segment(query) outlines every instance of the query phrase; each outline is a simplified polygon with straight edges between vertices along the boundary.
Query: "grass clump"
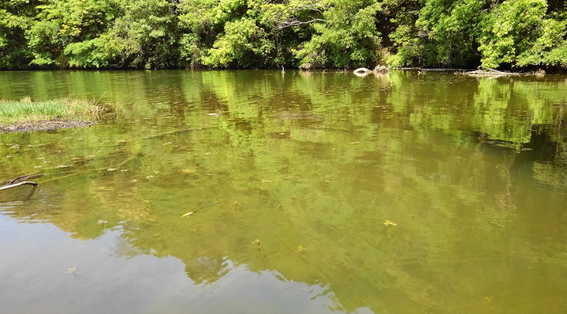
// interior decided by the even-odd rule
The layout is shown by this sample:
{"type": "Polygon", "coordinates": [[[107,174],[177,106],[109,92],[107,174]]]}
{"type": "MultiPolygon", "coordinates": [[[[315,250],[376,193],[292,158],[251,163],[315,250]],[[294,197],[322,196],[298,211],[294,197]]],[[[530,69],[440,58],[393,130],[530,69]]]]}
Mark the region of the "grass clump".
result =
{"type": "Polygon", "coordinates": [[[17,101],[6,101],[0,100],[0,130],[5,131],[33,130],[46,129],[54,129],[68,127],[90,125],[109,116],[116,116],[116,108],[106,105],[102,105],[95,101],[67,98],[38,102],[34,102],[28,97],[17,101]]]}
{"type": "Polygon", "coordinates": [[[70,120],[93,121],[99,120],[105,115],[116,111],[107,105],[101,105],[94,101],[90,101],[68,98],[37,102],[33,102],[27,97],[19,101],[4,101],[0,100],[0,123],[5,124],[9,124],[19,122],[29,122],[45,120],[70,120]]]}

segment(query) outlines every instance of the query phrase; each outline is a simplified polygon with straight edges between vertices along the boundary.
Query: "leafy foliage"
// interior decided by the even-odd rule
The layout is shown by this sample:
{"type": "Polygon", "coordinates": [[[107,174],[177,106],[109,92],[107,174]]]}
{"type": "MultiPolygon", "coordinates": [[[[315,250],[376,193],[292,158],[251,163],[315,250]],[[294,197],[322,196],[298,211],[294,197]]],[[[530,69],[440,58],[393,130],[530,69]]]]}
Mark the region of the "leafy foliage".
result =
{"type": "Polygon", "coordinates": [[[43,65],[52,65],[50,64],[62,65],[69,62],[68,57],[64,52],[65,47],[74,43],[87,42],[87,45],[104,32],[114,18],[116,13],[116,2],[113,0],[71,0],[67,1],[50,1],[46,4],[37,6],[39,12],[35,19],[35,21],[27,31],[28,44],[30,51],[33,55],[32,64],[43,65]]]}
{"type": "Polygon", "coordinates": [[[31,23],[31,19],[36,13],[34,6],[29,5],[27,0],[5,0],[0,3],[0,69],[5,68],[20,68],[26,65],[29,61],[30,54],[27,48],[27,42],[25,36],[25,32],[31,23]]]}
{"type": "Polygon", "coordinates": [[[380,3],[375,0],[359,0],[357,1],[322,1],[321,6],[325,9],[322,13],[324,23],[317,23],[313,24],[316,34],[297,51],[296,56],[301,59],[302,64],[312,64],[317,66],[341,68],[351,66],[362,66],[375,63],[379,55],[380,41],[380,34],[376,26],[376,15],[381,9],[380,3]]]}
{"type": "Polygon", "coordinates": [[[427,0],[424,8],[422,8],[420,16],[416,24],[423,34],[428,36],[430,42],[431,52],[424,62],[428,65],[440,64],[446,66],[453,64],[468,64],[473,60],[477,59],[476,42],[477,26],[482,16],[481,12],[487,5],[487,1],[471,0],[446,1],[442,0],[427,0]]]}
{"type": "Polygon", "coordinates": [[[564,1],[552,0],[387,0],[148,0],[130,1],[120,0],[7,0],[0,3],[0,69],[37,68],[176,68],[180,67],[245,68],[272,67],[334,68],[371,67],[378,64],[446,67],[459,66],[492,68],[505,67],[550,67],[565,68],[567,64],[567,11],[564,1]]]}
{"type": "Polygon", "coordinates": [[[501,63],[512,64],[517,63],[517,56],[528,51],[537,39],[538,31],[543,21],[547,8],[546,0],[510,0],[504,2],[489,14],[483,16],[481,26],[483,33],[480,39],[480,45],[479,49],[483,55],[482,65],[486,67],[498,67],[501,63]]]}

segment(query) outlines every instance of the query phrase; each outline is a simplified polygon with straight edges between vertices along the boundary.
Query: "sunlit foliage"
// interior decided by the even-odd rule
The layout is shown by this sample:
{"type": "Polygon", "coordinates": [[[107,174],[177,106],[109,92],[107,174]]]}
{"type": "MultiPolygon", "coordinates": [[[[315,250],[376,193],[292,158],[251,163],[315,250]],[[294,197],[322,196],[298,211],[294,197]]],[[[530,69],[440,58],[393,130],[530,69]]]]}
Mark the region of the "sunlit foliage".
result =
{"type": "Polygon", "coordinates": [[[36,98],[51,98],[68,91],[78,95],[104,94],[106,101],[130,103],[123,122],[58,132],[5,133],[0,148],[1,180],[27,173],[47,173],[39,181],[41,188],[27,205],[10,207],[2,213],[16,220],[52,224],[79,239],[96,239],[106,232],[131,248],[116,253],[121,256],[149,255],[178,258],[193,283],[216,284],[228,272],[227,259],[254,272],[277,271],[283,280],[326,286],[336,305],[353,314],[360,307],[422,314],[433,308],[442,313],[456,313],[466,301],[478,313],[521,312],[526,303],[508,302],[522,297],[546,314],[565,307],[563,295],[566,268],[564,211],[566,178],[565,119],[565,82],[556,77],[481,79],[451,75],[400,72],[363,78],[337,73],[286,71],[284,77],[277,71],[169,71],[9,72],[0,74],[0,96],[18,99],[25,92],[36,98]],[[534,294],[526,285],[548,287],[534,294]],[[8,84],[26,80],[30,85],[8,84]]]}
{"type": "Polygon", "coordinates": [[[307,68],[348,68],[386,64],[394,66],[412,65],[434,67],[451,67],[456,66],[494,68],[535,67],[565,68],[567,64],[567,11],[563,1],[551,0],[397,0],[282,0],[278,1],[244,0],[41,0],[8,0],[0,3],[0,69],[34,68],[195,68],[199,67],[226,68],[298,67],[307,68]]]}

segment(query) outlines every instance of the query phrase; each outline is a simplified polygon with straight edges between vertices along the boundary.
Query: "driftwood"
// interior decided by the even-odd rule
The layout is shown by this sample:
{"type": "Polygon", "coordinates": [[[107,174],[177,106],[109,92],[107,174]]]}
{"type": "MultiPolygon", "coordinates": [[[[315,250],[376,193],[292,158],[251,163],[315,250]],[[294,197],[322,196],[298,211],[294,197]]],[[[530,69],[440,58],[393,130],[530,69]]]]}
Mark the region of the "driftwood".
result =
{"type": "Polygon", "coordinates": [[[32,189],[30,192],[26,198],[25,197],[24,201],[28,201],[34,194],[37,189],[37,186],[40,184],[27,180],[38,178],[43,176],[46,174],[38,174],[34,175],[27,175],[19,176],[14,179],[10,181],[4,182],[4,185],[0,186],[0,191],[3,191],[22,186],[26,185],[30,185],[34,187],[32,189]]]}
{"type": "Polygon", "coordinates": [[[487,68],[488,71],[479,70],[471,71],[457,72],[454,74],[461,75],[471,76],[478,77],[489,77],[493,78],[509,76],[520,76],[520,74],[518,73],[508,72],[504,72],[489,68],[487,68]]]}
{"type": "Polygon", "coordinates": [[[38,184],[29,180],[45,176],[45,174],[38,174],[34,175],[27,175],[19,176],[10,181],[3,182],[3,186],[0,186],[0,191],[9,189],[25,185],[28,185],[37,186],[38,184]]]}
{"type": "Polygon", "coordinates": [[[353,71],[354,74],[358,76],[365,76],[372,73],[389,73],[390,71],[389,67],[383,66],[376,66],[374,70],[372,70],[362,67],[363,68],[359,68],[353,71]]]}
{"type": "Polygon", "coordinates": [[[25,185],[29,185],[38,186],[39,184],[29,181],[24,181],[20,182],[12,184],[7,184],[3,186],[0,186],[0,191],[9,190],[7,189],[15,188],[19,186],[25,185]]]}
{"type": "Polygon", "coordinates": [[[464,72],[467,70],[455,68],[432,68],[412,67],[399,67],[398,70],[414,70],[426,72],[464,72]]]}
{"type": "Polygon", "coordinates": [[[374,68],[373,72],[378,73],[389,73],[390,71],[390,66],[379,65],[374,68]]]}
{"type": "Polygon", "coordinates": [[[506,74],[506,72],[499,71],[494,69],[488,68],[487,68],[489,71],[494,72],[500,74],[506,74]]]}
{"type": "Polygon", "coordinates": [[[18,183],[12,184],[8,184],[0,187],[0,191],[1,191],[17,187],[21,186],[26,185],[38,186],[38,184],[34,182],[28,181],[23,181],[18,183]]]}
{"type": "Polygon", "coordinates": [[[31,175],[32,174],[28,175],[19,176],[14,179],[10,181],[3,182],[3,185],[11,185],[16,183],[33,179],[45,176],[45,174],[41,174],[31,175]]]}

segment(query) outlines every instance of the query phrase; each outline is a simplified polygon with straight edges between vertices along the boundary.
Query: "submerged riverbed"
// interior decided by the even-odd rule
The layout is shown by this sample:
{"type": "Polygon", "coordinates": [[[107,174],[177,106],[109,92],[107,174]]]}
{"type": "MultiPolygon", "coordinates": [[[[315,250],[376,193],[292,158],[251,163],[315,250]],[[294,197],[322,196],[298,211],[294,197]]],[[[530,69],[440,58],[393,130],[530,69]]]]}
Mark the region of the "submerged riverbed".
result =
{"type": "Polygon", "coordinates": [[[0,305],[6,313],[481,313],[562,313],[567,306],[567,141],[567,76],[496,78],[472,78],[440,73],[394,72],[388,75],[359,77],[338,72],[303,72],[288,70],[284,75],[278,71],[202,71],[0,72],[0,99],[15,100],[29,96],[35,101],[67,97],[95,99],[122,106],[124,114],[115,120],[86,128],[0,134],[0,179],[11,179],[21,174],[46,173],[33,197],[25,201],[30,189],[0,194],[0,305]]]}

